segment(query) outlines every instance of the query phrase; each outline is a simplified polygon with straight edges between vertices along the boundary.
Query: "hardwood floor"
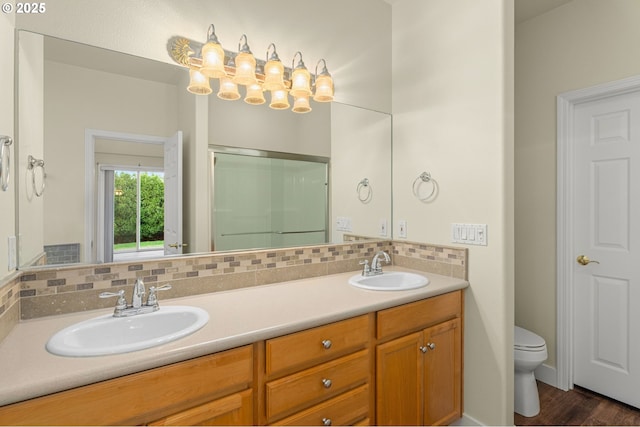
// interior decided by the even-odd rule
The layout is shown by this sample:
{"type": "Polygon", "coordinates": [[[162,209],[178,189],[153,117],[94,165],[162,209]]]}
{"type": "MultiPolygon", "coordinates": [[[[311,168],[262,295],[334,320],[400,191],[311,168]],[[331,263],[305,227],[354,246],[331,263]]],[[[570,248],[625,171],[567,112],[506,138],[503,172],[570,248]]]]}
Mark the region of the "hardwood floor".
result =
{"type": "Polygon", "coordinates": [[[640,425],[640,409],[635,408],[610,399],[585,389],[577,387],[567,393],[538,381],[541,411],[538,416],[528,418],[514,413],[514,423],[518,426],[541,425],[614,425],[620,426],[627,425],[640,425]]]}

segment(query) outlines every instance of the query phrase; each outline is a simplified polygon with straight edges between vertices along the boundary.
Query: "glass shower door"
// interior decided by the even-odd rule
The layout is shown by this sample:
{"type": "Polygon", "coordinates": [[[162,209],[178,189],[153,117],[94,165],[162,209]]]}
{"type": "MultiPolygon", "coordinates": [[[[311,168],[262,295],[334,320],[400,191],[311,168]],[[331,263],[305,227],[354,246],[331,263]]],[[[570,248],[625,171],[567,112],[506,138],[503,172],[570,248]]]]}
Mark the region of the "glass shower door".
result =
{"type": "Polygon", "coordinates": [[[212,156],[213,181],[212,214],[212,251],[263,248],[275,248],[324,243],[328,242],[327,222],[328,178],[326,162],[224,153],[213,151],[212,156]]]}

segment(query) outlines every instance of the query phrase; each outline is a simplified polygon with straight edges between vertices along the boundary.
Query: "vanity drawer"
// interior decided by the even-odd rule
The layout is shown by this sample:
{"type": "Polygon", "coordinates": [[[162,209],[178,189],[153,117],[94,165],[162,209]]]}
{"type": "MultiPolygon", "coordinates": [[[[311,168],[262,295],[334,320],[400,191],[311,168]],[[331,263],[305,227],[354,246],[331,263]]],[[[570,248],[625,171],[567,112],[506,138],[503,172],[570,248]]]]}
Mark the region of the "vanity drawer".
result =
{"type": "Polygon", "coordinates": [[[320,404],[277,422],[277,425],[302,425],[311,426],[315,425],[319,426],[328,425],[368,425],[369,409],[369,386],[365,385],[353,390],[352,390],[320,404]]]}
{"type": "Polygon", "coordinates": [[[130,425],[145,424],[149,422],[240,390],[249,388],[253,380],[253,346],[246,346],[234,349],[85,386],[22,402],[0,408],[0,419],[4,425],[130,425]]]}
{"type": "Polygon", "coordinates": [[[413,329],[419,329],[457,317],[461,316],[462,304],[462,290],[453,292],[380,311],[377,314],[377,323],[376,338],[381,339],[388,338],[401,335],[405,335],[413,329]]]}
{"type": "Polygon", "coordinates": [[[358,352],[288,376],[266,383],[266,410],[268,420],[272,421],[278,417],[286,415],[332,397],[368,382],[370,374],[370,362],[368,350],[363,350],[358,352]]]}
{"type": "Polygon", "coordinates": [[[362,348],[367,346],[370,334],[368,314],[335,323],[272,339],[266,341],[266,372],[268,376],[280,373],[290,372],[294,369],[302,369],[362,348]]]}

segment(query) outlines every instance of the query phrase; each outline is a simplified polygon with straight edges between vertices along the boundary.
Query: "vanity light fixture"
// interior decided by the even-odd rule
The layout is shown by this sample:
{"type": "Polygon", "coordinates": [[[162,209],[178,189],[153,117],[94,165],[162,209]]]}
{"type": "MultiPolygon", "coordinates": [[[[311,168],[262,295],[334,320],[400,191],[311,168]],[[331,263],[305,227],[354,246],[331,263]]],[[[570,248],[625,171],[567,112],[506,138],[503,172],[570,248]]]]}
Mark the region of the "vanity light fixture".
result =
{"type": "Polygon", "coordinates": [[[256,59],[249,48],[247,36],[243,34],[239,40],[237,53],[225,50],[217,38],[213,24],[208,28],[207,41],[203,44],[180,37],[170,39],[169,44],[171,57],[179,64],[189,69],[190,80],[187,88],[189,92],[199,95],[210,95],[213,91],[209,80],[216,79],[219,83],[217,97],[227,100],[236,100],[242,97],[237,85],[245,87],[245,102],[254,105],[266,104],[264,92],[270,92],[271,96],[269,106],[273,109],[287,109],[291,107],[289,95],[293,98],[293,111],[297,113],[305,113],[312,110],[310,103],[311,97],[316,102],[332,102],[334,98],[334,86],[332,77],[328,71],[325,59],[320,59],[315,66],[315,74],[311,74],[304,64],[301,51],[296,52],[293,58],[291,68],[285,67],[279,57],[274,42],[269,45],[266,52],[266,60],[256,59]],[[322,63],[322,67],[319,74],[318,69],[322,63]]]}

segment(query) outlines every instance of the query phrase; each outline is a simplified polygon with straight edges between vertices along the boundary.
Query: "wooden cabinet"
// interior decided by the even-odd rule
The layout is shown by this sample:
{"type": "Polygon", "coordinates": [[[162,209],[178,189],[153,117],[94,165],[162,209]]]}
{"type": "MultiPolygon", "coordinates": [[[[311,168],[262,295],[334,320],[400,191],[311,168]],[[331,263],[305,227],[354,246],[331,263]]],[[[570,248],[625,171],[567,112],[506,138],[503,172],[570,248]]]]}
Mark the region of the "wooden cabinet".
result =
{"type": "MultiPolygon", "coordinates": [[[[252,410],[252,405],[246,405],[247,394],[239,394],[245,401],[240,410],[231,410],[232,404],[222,398],[246,390],[250,392],[253,382],[253,345],[238,348],[82,387],[10,405],[0,408],[0,425],[132,425],[149,423],[166,417],[164,424],[175,422],[182,425],[191,423],[179,419],[174,420],[170,415],[181,413],[195,417],[211,401],[218,409],[216,413],[222,415],[234,413],[233,419],[244,420],[252,415],[246,415],[245,410],[252,410]],[[191,412],[186,410],[196,408],[191,412]]],[[[226,424],[226,418],[219,418],[221,424],[226,424]]],[[[253,424],[252,418],[248,424],[253,424]]]]}
{"type": "Polygon", "coordinates": [[[364,315],[266,341],[264,371],[262,375],[264,385],[259,387],[264,392],[262,406],[262,421],[266,424],[291,425],[349,425],[369,419],[372,394],[371,380],[372,370],[371,346],[373,315],[364,315]]]}
{"type": "Polygon", "coordinates": [[[172,415],[155,421],[148,424],[155,426],[218,426],[241,425],[253,425],[253,395],[252,390],[246,390],[213,401],[172,415]]]}
{"type": "Polygon", "coordinates": [[[230,350],[6,406],[0,408],[0,424],[5,425],[270,425],[427,425],[448,424],[462,415],[462,329],[463,297],[462,290],[438,296],[324,325],[230,350]]]}
{"type": "Polygon", "coordinates": [[[378,312],[378,330],[379,343],[376,348],[376,425],[446,425],[462,416],[462,296],[461,291],[378,312]]]}

